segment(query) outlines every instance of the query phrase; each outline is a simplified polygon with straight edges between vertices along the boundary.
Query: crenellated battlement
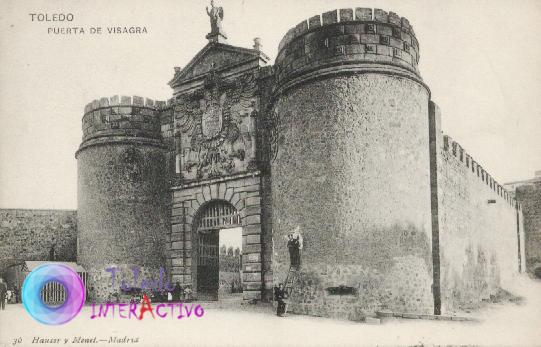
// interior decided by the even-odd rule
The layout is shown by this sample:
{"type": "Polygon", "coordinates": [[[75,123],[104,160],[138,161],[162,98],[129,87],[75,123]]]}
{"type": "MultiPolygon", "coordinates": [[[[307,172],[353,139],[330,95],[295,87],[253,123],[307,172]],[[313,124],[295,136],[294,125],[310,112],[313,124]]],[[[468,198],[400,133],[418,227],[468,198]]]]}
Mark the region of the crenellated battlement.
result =
{"type": "Polygon", "coordinates": [[[468,169],[470,173],[475,175],[500,197],[512,206],[516,206],[516,201],[507,191],[504,187],[500,184],[471,156],[466,152],[460,144],[447,135],[443,135],[443,147],[442,149],[452,155],[456,160],[464,165],[468,169]]]}
{"type": "Polygon", "coordinates": [[[288,31],[279,44],[279,51],[275,64],[277,79],[280,84],[301,74],[328,67],[334,65],[340,68],[346,65],[351,65],[360,63],[369,64],[378,64],[405,69],[420,79],[419,71],[417,67],[419,59],[419,45],[409,21],[393,12],[388,13],[380,9],[363,8],[331,10],[303,21],[288,31]]]}
{"type": "Polygon", "coordinates": [[[87,141],[98,138],[116,136],[114,137],[123,136],[140,137],[154,139],[160,139],[160,111],[168,106],[165,101],[154,101],[154,100],[137,96],[119,96],[117,95],[109,98],[105,97],[94,100],[86,105],[82,119],[83,137],[82,147],[87,141]]]}

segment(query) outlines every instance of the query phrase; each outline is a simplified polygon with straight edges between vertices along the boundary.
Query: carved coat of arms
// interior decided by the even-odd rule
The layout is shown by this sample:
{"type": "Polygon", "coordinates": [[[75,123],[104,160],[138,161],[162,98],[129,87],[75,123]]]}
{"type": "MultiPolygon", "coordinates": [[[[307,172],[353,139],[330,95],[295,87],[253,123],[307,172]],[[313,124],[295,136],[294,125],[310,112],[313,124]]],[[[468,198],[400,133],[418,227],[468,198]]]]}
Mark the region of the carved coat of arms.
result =
{"type": "Polygon", "coordinates": [[[189,179],[213,178],[230,174],[235,171],[235,165],[245,160],[246,151],[255,152],[251,149],[255,146],[255,128],[246,125],[251,122],[250,115],[254,112],[255,102],[256,81],[253,74],[248,74],[238,78],[233,81],[225,82],[211,75],[212,79],[205,87],[191,94],[179,97],[175,102],[174,110],[177,133],[182,139],[182,157],[181,174],[189,179]]]}
{"type": "Polygon", "coordinates": [[[206,92],[204,97],[201,101],[202,118],[201,123],[202,133],[206,139],[211,139],[220,134],[223,124],[223,119],[222,115],[227,96],[225,92],[220,94],[218,88],[214,88],[214,91],[206,92]]]}

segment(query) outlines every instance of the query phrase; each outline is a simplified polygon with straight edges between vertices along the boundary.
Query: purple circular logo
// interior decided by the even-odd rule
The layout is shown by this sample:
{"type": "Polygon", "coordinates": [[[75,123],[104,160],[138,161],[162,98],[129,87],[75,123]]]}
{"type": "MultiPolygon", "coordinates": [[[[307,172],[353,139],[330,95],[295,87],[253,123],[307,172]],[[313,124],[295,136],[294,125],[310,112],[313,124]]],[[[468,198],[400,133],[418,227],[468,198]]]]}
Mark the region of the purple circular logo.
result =
{"type": "Polygon", "coordinates": [[[44,264],[39,266],[29,273],[24,282],[21,290],[23,305],[26,310],[33,318],[42,323],[52,325],[57,325],[66,323],[71,320],[80,312],[85,301],[85,287],[79,275],[68,266],[60,264],[44,264]],[[41,290],[48,282],[57,282],[64,286],[66,293],[66,298],[63,304],[57,307],[52,307],[45,304],[41,296],[41,290]]]}

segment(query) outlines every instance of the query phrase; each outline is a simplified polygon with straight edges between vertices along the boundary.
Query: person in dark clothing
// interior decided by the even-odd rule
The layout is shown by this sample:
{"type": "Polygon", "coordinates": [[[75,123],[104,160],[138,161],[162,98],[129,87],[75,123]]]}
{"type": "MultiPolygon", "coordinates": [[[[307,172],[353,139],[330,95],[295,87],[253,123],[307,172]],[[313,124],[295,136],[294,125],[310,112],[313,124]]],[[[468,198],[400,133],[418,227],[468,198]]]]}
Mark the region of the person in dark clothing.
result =
{"type": "Polygon", "coordinates": [[[2,278],[0,278],[0,309],[3,310],[5,309],[6,296],[7,290],[7,286],[4,282],[2,278]]]}
{"type": "Polygon", "coordinates": [[[288,239],[287,246],[289,251],[290,257],[290,262],[291,266],[297,269],[299,269],[301,264],[300,251],[300,244],[299,239],[294,237],[292,233],[288,235],[288,239]]]}
{"type": "Polygon", "coordinates": [[[181,286],[179,282],[176,282],[175,286],[173,290],[173,300],[176,301],[180,301],[181,299],[182,290],[181,286]]]}
{"type": "Polygon", "coordinates": [[[55,246],[56,248],[56,243],[53,243],[49,251],[49,261],[56,261],[56,253],[55,246]]]}
{"type": "Polygon", "coordinates": [[[87,296],[86,301],[89,302],[90,300],[94,300],[95,299],[94,294],[95,291],[94,286],[91,286],[87,291],[87,296]]]}
{"type": "Polygon", "coordinates": [[[281,283],[277,286],[279,287],[274,287],[274,292],[275,300],[276,300],[278,304],[277,309],[277,316],[283,317],[286,311],[286,305],[285,300],[287,296],[287,294],[282,283],[281,283]]]}

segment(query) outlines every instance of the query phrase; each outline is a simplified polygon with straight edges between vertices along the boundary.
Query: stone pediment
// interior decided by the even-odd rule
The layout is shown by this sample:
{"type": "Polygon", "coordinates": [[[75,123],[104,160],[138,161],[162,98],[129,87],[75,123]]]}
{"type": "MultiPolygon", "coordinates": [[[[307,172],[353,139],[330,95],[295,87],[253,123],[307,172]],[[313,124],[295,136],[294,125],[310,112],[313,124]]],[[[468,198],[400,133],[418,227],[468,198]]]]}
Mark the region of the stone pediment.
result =
{"type": "Polygon", "coordinates": [[[212,70],[217,71],[224,70],[248,63],[261,60],[264,64],[268,61],[268,57],[259,50],[237,47],[219,43],[209,43],[181,70],[177,71],[169,84],[173,88],[181,84],[186,81],[205,75],[212,70]]]}

